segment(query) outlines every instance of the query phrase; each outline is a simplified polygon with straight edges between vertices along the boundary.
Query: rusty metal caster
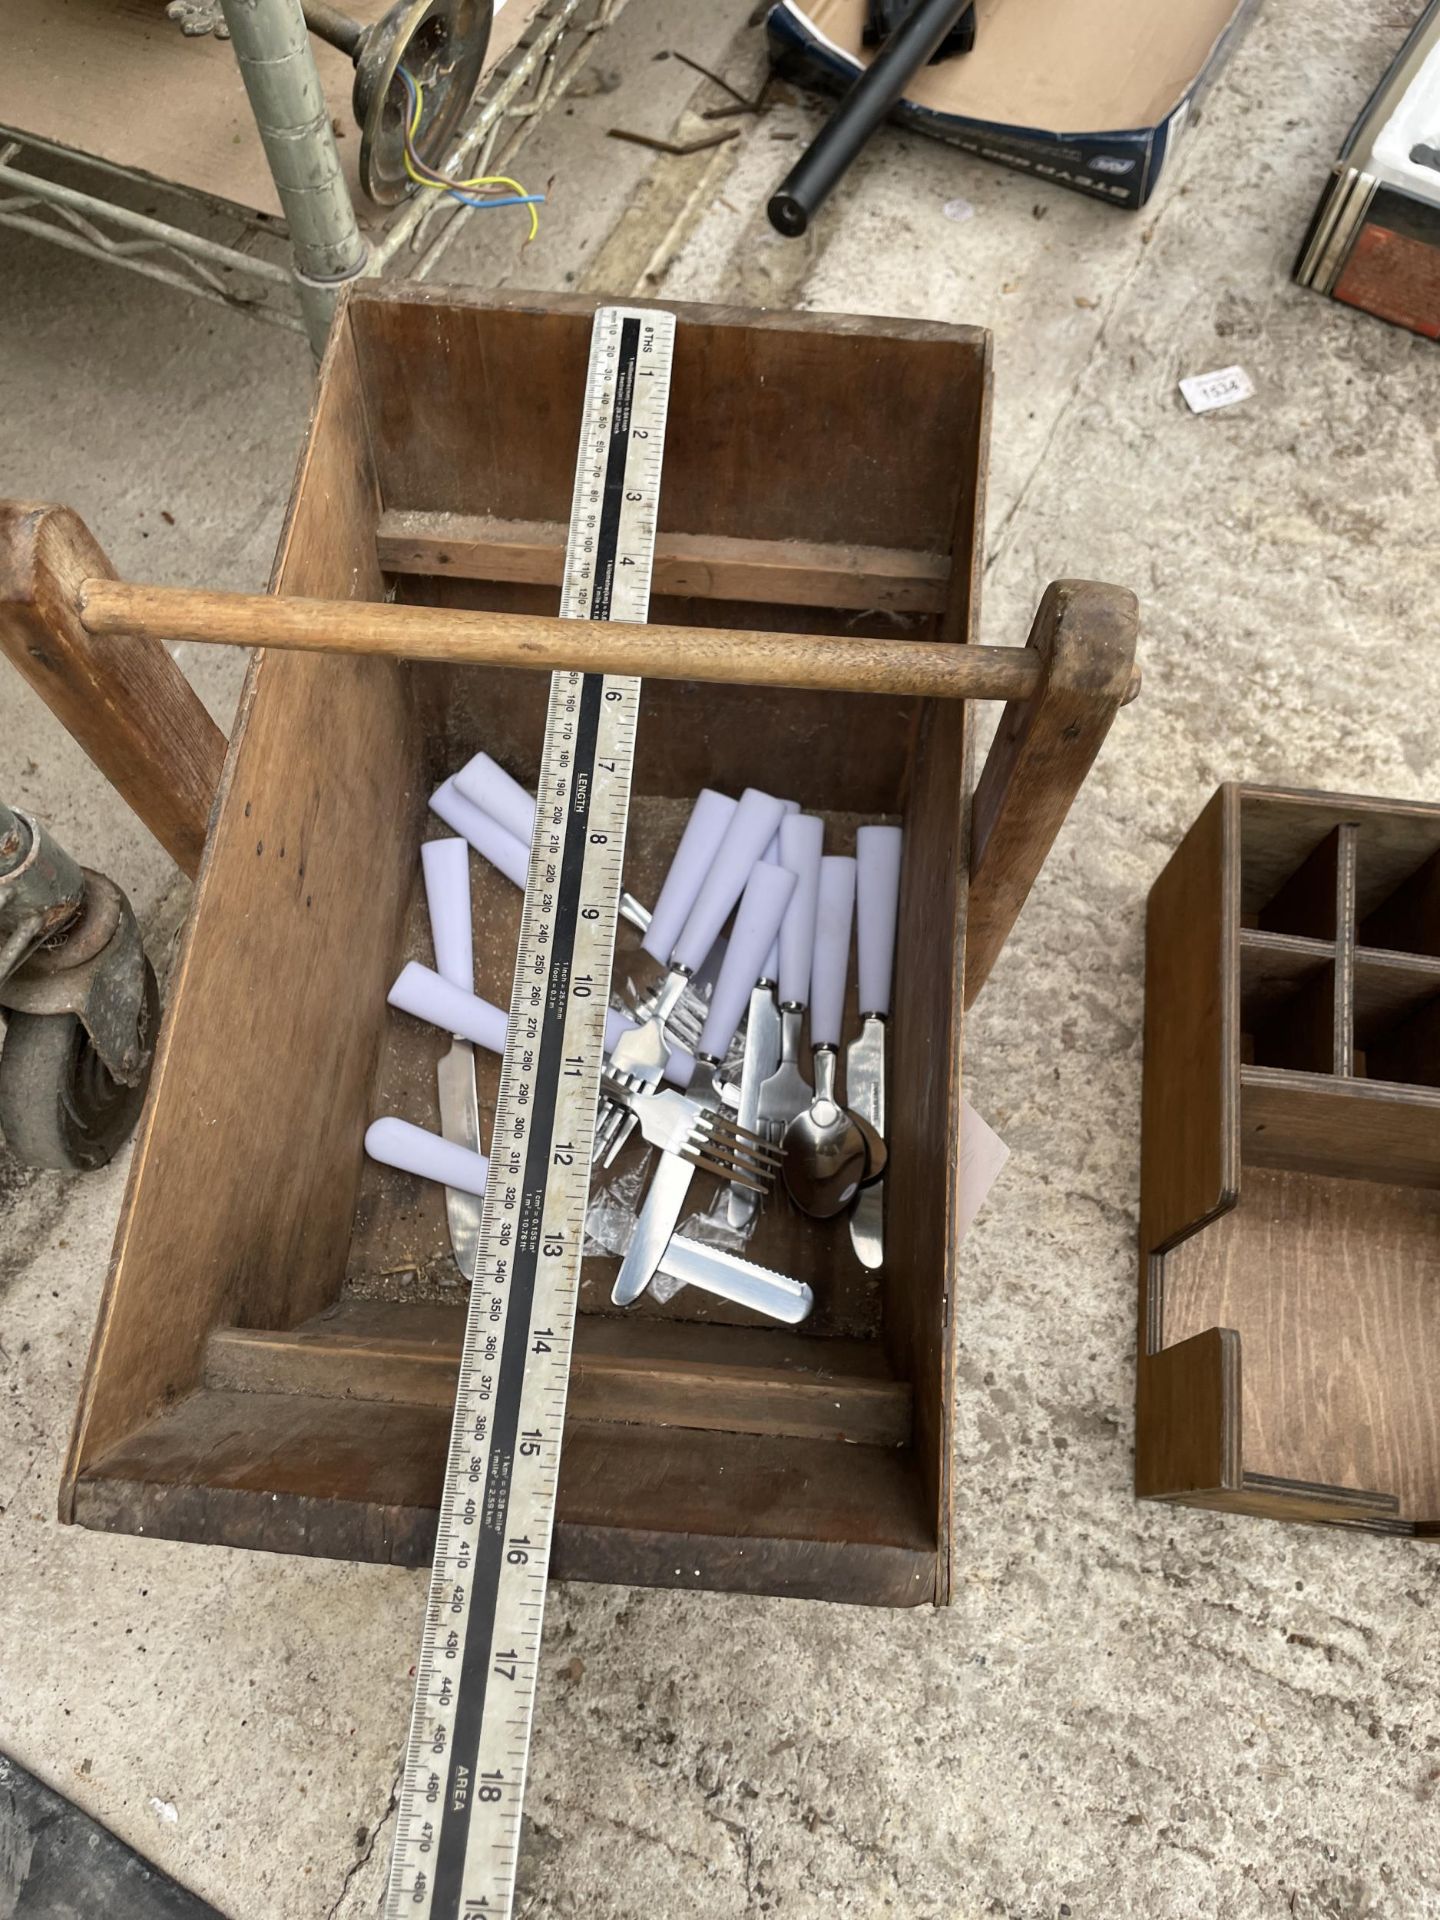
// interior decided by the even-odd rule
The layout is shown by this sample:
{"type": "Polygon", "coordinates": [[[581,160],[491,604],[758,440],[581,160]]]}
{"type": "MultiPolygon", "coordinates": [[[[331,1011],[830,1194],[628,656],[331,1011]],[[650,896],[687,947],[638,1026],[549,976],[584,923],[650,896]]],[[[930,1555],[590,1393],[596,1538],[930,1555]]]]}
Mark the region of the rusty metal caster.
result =
{"type": "Polygon", "coordinates": [[[0,1005],[9,1015],[0,1054],[0,1130],[12,1156],[24,1166],[86,1171],[106,1165],[128,1137],[139,1117],[149,1080],[159,1019],[159,991],[129,901],[109,878],[78,866],[33,817],[0,804],[0,1005]]]}

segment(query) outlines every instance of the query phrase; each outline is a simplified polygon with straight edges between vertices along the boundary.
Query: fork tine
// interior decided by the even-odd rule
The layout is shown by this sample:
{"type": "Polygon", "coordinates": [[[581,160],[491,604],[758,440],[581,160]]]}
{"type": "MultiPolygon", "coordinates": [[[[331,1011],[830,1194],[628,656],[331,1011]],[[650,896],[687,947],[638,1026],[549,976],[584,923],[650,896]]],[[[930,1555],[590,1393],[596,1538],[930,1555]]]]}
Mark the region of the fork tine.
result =
{"type": "Polygon", "coordinates": [[[695,1143],[697,1150],[708,1152],[712,1158],[724,1161],[726,1165],[768,1185],[773,1185],[778,1175],[778,1169],[768,1164],[743,1155],[719,1153],[695,1143]]]}
{"type": "Polygon", "coordinates": [[[692,1133],[687,1143],[687,1150],[704,1154],[709,1158],[730,1168],[738,1175],[742,1173],[772,1183],[778,1168],[739,1147],[728,1147],[708,1139],[702,1134],[692,1133]]]}
{"type": "Polygon", "coordinates": [[[682,1151],[682,1157],[697,1167],[728,1183],[738,1183],[759,1194],[767,1194],[770,1186],[758,1184],[747,1171],[737,1168],[726,1162],[718,1161],[689,1146],[682,1151]]]}
{"type": "Polygon", "coordinates": [[[708,1126],[702,1121],[699,1127],[716,1148],[729,1152],[739,1153],[764,1164],[778,1169],[784,1157],[782,1152],[762,1136],[738,1125],[724,1125],[708,1126]]]}
{"type": "Polygon", "coordinates": [[[760,1142],[762,1136],[738,1122],[729,1113],[714,1109],[707,1109],[701,1121],[718,1134],[748,1142],[760,1142]]]}

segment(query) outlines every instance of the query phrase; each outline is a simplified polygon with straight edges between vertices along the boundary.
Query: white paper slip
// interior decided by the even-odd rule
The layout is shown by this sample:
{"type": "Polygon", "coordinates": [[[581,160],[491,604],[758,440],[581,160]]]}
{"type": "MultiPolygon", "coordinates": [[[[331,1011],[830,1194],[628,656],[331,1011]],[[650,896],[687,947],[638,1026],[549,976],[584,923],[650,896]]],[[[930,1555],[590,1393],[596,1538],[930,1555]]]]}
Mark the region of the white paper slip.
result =
{"type": "Polygon", "coordinates": [[[997,1134],[963,1096],[960,1162],[959,1228],[962,1240],[1009,1156],[1009,1149],[997,1134]]]}
{"type": "Polygon", "coordinates": [[[1248,373],[1237,365],[1184,378],[1179,381],[1179,388],[1192,413],[1200,414],[1233,404],[1254,396],[1255,387],[1248,373]]]}

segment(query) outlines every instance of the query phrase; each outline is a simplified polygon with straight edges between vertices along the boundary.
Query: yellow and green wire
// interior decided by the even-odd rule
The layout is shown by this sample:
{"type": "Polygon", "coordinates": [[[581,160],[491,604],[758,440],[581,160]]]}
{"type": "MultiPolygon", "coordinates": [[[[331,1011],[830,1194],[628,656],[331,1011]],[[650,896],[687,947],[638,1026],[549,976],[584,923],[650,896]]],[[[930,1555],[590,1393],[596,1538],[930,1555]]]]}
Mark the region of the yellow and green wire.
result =
{"type": "Polygon", "coordinates": [[[527,194],[519,182],[507,176],[484,175],[456,181],[430,167],[420,158],[414,143],[423,115],[423,93],[420,83],[402,66],[397,69],[410,103],[410,113],[404,136],[404,158],[407,175],[418,186],[446,193],[464,206],[486,209],[520,205],[528,208],[530,220],[529,238],[533,239],[538,231],[537,206],[544,203],[544,196],[527,194]],[[512,189],[508,194],[473,197],[471,190],[497,187],[512,189]]]}

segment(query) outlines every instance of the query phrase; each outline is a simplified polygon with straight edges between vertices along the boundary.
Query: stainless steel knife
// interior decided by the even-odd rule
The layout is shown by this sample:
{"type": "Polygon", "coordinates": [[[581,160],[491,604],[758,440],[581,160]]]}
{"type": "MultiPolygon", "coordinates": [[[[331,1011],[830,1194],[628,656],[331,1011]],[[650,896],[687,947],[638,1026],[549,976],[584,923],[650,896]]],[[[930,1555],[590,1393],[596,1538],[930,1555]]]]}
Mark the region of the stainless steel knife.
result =
{"type": "Polygon", "coordinates": [[[646,1290],[658,1268],[678,1221],[695,1169],[690,1161],[670,1152],[662,1152],[638,1217],[632,1241],[613,1286],[611,1299],[616,1306],[629,1306],[646,1290]]]}
{"type": "MultiPolygon", "coordinates": [[[[752,1132],[757,1132],[761,1085],[779,1068],[781,1023],[773,976],[759,979],[749,997],[742,1067],[735,1118],[740,1126],[752,1132]]],[[[732,1183],[727,1198],[727,1216],[730,1227],[742,1230],[753,1218],[758,1208],[759,1196],[749,1189],[732,1183]]]]}
{"type": "MultiPolygon", "coordinates": [[[[422,862],[437,972],[451,985],[473,994],[474,969],[467,841],[458,838],[429,841],[422,846],[422,862]]],[[[454,1034],[449,1049],[437,1065],[437,1083],[442,1137],[479,1153],[481,1149],[473,1043],[454,1034]]],[[[474,1278],[479,1249],[482,1200],[475,1195],[447,1186],[445,1190],[447,1218],[453,1251],[460,1272],[468,1282],[474,1278]]]]}
{"type": "MultiPolygon", "coordinates": [[[[862,1028],[846,1055],[846,1100],[851,1109],[870,1124],[883,1139],[886,1133],[885,1027],[890,1007],[903,837],[901,829],[887,826],[860,827],[856,835],[858,986],[862,1028]]],[[[884,1258],[884,1176],[861,1189],[849,1218],[852,1246],[863,1267],[873,1270],[882,1267],[884,1258]]]]}
{"type": "MultiPolygon", "coordinates": [[[[473,1045],[454,1036],[451,1045],[436,1067],[442,1137],[481,1154],[480,1134],[473,1045]]],[[[445,1191],[448,1224],[455,1261],[467,1282],[473,1280],[478,1256],[483,1202],[478,1197],[449,1186],[445,1191]]]]}
{"type": "MultiPolygon", "coordinates": [[[[885,1103],[885,1020],[881,1014],[864,1015],[861,1033],[848,1047],[846,1055],[846,1105],[861,1119],[868,1121],[883,1139],[886,1128],[885,1103]]],[[[883,1226],[884,1186],[883,1178],[861,1188],[850,1215],[851,1243],[862,1265],[871,1270],[883,1266],[884,1248],[883,1226]]]]}

